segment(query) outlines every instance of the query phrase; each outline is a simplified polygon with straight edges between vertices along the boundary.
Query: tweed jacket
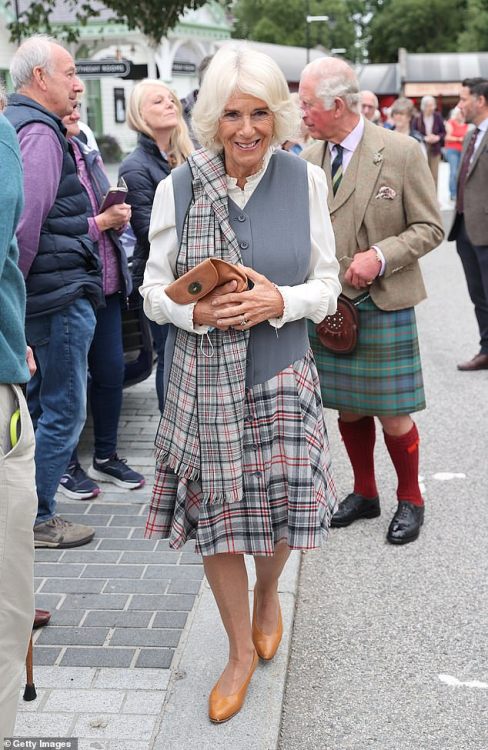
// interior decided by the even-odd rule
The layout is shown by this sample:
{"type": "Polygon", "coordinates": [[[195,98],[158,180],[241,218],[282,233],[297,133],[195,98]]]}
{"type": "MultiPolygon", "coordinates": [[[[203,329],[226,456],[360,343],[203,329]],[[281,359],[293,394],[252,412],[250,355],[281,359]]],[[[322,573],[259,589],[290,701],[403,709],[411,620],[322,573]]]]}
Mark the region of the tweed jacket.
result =
{"type": "Polygon", "coordinates": [[[306,148],[301,156],[312,163],[321,165],[326,174],[329,188],[328,203],[336,241],[336,254],[341,267],[341,281],[345,295],[352,299],[363,293],[344,282],[343,276],[355,254],[377,244],[386,259],[385,274],[376,279],[369,289],[372,299],[380,309],[387,311],[412,307],[427,296],[418,261],[421,257],[441,243],[444,234],[432,177],[419,145],[413,138],[389,131],[365,120],[363,137],[352,157],[335,197],[332,190],[331,179],[330,153],[326,142],[317,142],[306,148]]]}
{"type": "MultiPolygon", "coordinates": [[[[467,176],[464,191],[464,215],[466,231],[472,244],[478,246],[488,246],[488,132],[487,130],[473,156],[467,176]]],[[[454,221],[449,234],[448,240],[456,240],[460,221],[460,214],[455,214],[454,221]]],[[[472,131],[468,131],[463,143],[463,153],[461,159],[461,163],[472,136],[472,131]]]]}

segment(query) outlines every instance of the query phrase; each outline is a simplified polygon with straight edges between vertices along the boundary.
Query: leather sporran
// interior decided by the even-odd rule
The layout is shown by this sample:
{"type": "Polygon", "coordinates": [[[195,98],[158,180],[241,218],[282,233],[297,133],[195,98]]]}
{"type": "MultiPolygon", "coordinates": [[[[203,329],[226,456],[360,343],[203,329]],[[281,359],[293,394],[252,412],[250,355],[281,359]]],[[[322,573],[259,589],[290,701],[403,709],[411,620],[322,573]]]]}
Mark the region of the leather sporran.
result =
{"type": "Polygon", "coordinates": [[[335,314],[327,316],[316,327],[316,333],[322,345],[330,351],[336,354],[349,354],[356,348],[359,328],[359,315],[355,304],[342,294],[340,294],[337,301],[337,310],[335,314]]]}

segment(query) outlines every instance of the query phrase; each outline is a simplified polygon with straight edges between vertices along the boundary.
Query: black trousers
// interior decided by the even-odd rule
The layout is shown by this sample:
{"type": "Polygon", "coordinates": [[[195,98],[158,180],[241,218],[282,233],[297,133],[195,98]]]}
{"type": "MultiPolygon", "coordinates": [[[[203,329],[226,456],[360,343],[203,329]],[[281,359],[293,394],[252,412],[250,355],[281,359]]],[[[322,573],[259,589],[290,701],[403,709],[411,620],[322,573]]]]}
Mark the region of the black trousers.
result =
{"type": "Polygon", "coordinates": [[[480,333],[480,352],[488,355],[488,245],[472,245],[466,231],[464,217],[459,217],[459,222],[456,240],[457,251],[462,263],[467,283],[469,294],[474,306],[480,333]]]}

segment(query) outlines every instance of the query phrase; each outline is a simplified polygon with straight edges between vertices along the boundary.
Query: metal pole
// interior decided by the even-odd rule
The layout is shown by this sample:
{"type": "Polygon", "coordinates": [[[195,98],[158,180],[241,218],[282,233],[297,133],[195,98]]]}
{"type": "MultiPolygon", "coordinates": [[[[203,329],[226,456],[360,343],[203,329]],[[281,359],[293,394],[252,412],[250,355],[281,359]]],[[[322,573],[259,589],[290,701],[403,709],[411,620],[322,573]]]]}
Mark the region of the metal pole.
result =
{"type": "Polygon", "coordinates": [[[306,63],[308,64],[310,61],[310,46],[311,42],[310,37],[310,25],[309,21],[310,11],[310,4],[309,0],[306,0],[306,63]]]}
{"type": "MultiPolygon", "coordinates": [[[[15,18],[17,23],[18,23],[19,19],[19,4],[18,0],[15,0],[14,3],[15,18]]],[[[17,46],[20,46],[21,42],[21,39],[18,39],[17,42],[17,46]]]]}

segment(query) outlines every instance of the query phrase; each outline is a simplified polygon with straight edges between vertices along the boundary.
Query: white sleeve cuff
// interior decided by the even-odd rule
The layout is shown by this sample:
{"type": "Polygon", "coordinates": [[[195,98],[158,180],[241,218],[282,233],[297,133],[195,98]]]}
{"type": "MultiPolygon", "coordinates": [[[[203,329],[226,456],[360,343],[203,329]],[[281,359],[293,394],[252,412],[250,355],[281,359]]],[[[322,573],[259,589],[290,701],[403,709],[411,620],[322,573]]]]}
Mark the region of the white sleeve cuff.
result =
{"type": "Polygon", "coordinates": [[[380,270],[378,276],[383,276],[386,268],[386,260],[384,255],[382,251],[377,245],[373,245],[372,247],[376,252],[381,262],[381,265],[380,270]]]}
{"type": "Polygon", "coordinates": [[[165,294],[164,290],[160,290],[160,293],[153,293],[157,290],[151,290],[151,294],[144,298],[144,310],[150,319],[161,325],[171,322],[177,327],[187,331],[201,335],[208,333],[210,326],[202,325],[194,325],[193,320],[194,309],[196,303],[184,304],[178,304],[173,301],[165,294]]]}
{"type": "Polygon", "coordinates": [[[284,312],[280,318],[269,319],[269,323],[276,329],[280,328],[286,323],[304,318],[308,318],[317,323],[323,320],[326,315],[334,314],[336,310],[336,297],[340,292],[340,284],[336,283],[336,296],[331,296],[329,287],[326,281],[321,279],[310,279],[306,283],[295,286],[279,286],[278,288],[284,300],[284,312]]]}

